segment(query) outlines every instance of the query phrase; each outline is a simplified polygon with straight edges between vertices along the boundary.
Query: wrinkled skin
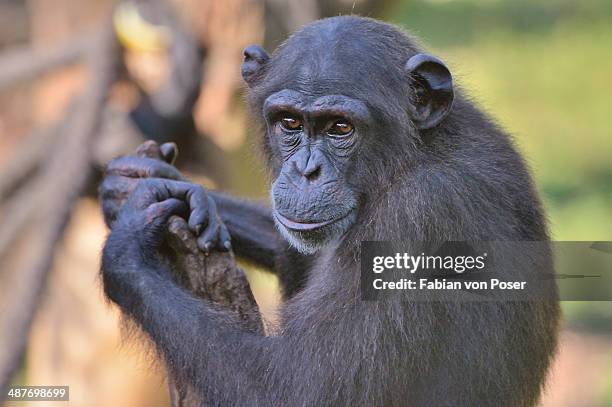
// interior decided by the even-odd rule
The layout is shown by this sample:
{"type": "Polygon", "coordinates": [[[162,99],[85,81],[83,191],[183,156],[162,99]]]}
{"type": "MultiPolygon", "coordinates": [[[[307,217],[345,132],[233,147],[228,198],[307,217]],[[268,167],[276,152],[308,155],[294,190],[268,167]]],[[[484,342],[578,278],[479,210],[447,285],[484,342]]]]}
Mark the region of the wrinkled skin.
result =
{"type": "Polygon", "coordinates": [[[339,95],[335,95],[313,98],[296,91],[284,90],[268,96],[264,105],[264,116],[271,137],[278,140],[278,149],[283,161],[280,173],[272,185],[272,198],[274,218],[281,232],[289,242],[301,252],[314,253],[330,241],[343,235],[355,221],[359,196],[351,187],[348,181],[351,157],[355,150],[358,136],[368,121],[368,110],[363,102],[339,95]],[[288,111],[303,121],[302,128],[295,130],[284,129],[277,119],[288,111]],[[330,134],[329,131],[340,118],[348,118],[354,127],[351,134],[330,134]]]}

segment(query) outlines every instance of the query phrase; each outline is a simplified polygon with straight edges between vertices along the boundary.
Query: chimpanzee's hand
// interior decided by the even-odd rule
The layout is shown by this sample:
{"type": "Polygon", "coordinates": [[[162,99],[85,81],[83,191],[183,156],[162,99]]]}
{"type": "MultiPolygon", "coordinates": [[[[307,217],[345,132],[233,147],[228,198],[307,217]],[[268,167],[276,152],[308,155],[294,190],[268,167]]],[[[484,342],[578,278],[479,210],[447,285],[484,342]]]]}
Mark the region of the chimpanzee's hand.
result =
{"type": "Polygon", "coordinates": [[[214,200],[208,195],[203,187],[192,183],[156,178],[140,179],[119,213],[109,239],[114,241],[118,238],[123,240],[125,245],[137,243],[139,249],[143,254],[155,253],[163,241],[166,231],[166,224],[170,216],[177,215],[184,217],[187,221],[189,227],[197,237],[197,244],[203,251],[208,252],[214,248],[221,251],[228,251],[231,247],[229,232],[218,214],[214,200]]]}
{"type": "Polygon", "coordinates": [[[105,171],[105,175],[99,191],[105,221],[108,226],[112,228],[120,210],[140,179],[145,178],[161,178],[175,180],[186,181],[185,177],[172,165],[177,155],[176,146],[172,143],[165,143],[160,146],[153,141],[147,141],[138,148],[135,154],[116,158],[109,163],[105,171]]]}
{"type": "Polygon", "coordinates": [[[157,272],[163,269],[158,255],[167,231],[167,222],[172,215],[178,215],[186,218],[189,227],[197,237],[197,245],[206,252],[215,246],[219,250],[230,250],[230,237],[216,210],[215,203],[201,186],[186,182],[155,178],[146,178],[139,181],[120,211],[103,250],[101,267],[104,290],[108,298],[127,311],[133,310],[141,291],[152,278],[168,278],[169,274],[157,272]]]}

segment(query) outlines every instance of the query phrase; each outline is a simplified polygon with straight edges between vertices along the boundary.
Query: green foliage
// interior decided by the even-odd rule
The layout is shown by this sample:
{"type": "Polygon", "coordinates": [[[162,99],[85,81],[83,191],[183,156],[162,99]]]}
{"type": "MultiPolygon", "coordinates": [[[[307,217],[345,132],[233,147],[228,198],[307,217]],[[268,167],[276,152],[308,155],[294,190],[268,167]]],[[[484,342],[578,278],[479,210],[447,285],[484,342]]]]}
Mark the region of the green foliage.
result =
{"type": "MultiPolygon", "coordinates": [[[[422,39],[449,63],[457,82],[506,129],[514,136],[516,143],[525,156],[534,174],[550,219],[552,236],[556,240],[612,240],[612,2],[607,0],[439,0],[435,1],[405,0],[387,13],[391,20],[402,25],[422,39]]],[[[575,328],[600,330],[612,327],[612,303],[584,303],[564,303],[567,323],[575,328]]]]}
{"type": "Polygon", "coordinates": [[[564,317],[571,328],[578,330],[586,330],[599,333],[608,334],[612,334],[612,305],[608,302],[567,302],[563,303],[564,317]]]}
{"type": "Polygon", "coordinates": [[[480,105],[484,106],[514,137],[532,169],[550,214],[553,237],[557,240],[612,240],[612,122],[610,117],[612,96],[612,2],[601,0],[513,0],[504,1],[446,0],[430,1],[403,1],[389,14],[392,19],[419,35],[447,60],[457,80],[480,105]]]}
{"type": "Polygon", "coordinates": [[[490,31],[508,31],[544,35],[558,25],[567,22],[580,22],[589,24],[595,21],[608,21],[612,15],[612,2],[605,0],[405,0],[396,3],[387,13],[389,18],[396,23],[404,24],[420,37],[427,39],[430,44],[437,46],[465,45],[486,38],[490,31]]]}

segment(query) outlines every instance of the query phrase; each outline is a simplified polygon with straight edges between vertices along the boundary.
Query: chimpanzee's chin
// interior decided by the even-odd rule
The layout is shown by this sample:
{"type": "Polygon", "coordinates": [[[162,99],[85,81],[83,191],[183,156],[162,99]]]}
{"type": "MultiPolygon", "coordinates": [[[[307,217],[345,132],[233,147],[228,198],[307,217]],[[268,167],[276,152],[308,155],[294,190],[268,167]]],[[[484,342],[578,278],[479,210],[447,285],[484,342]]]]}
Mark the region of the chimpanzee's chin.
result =
{"type": "Polygon", "coordinates": [[[286,240],[299,252],[306,255],[316,253],[341,237],[346,233],[355,220],[355,211],[352,211],[347,214],[336,219],[330,222],[319,222],[319,226],[313,228],[300,225],[295,225],[287,222],[286,218],[281,215],[277,212],[274,213],[274,217],[277,228],[286,240]]]}

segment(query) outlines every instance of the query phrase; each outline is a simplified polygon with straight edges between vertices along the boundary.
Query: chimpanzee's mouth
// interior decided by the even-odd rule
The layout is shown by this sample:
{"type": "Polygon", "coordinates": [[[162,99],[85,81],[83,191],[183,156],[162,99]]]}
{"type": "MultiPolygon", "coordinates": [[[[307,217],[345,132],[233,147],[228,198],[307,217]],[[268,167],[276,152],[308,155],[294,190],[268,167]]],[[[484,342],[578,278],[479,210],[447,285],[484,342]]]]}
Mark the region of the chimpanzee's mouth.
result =
{"type": "Polygon", "coordinates": [[[289,219],[281,214],[277,211],[274,211],[274,216],[278,222],[288,229],[293,231],[302,232],[312,231],[318,229],[336,222],[346,217],[350,212],[344,215],[329,220],[316,222],[304,221],[296,221],[289,219]]]}

